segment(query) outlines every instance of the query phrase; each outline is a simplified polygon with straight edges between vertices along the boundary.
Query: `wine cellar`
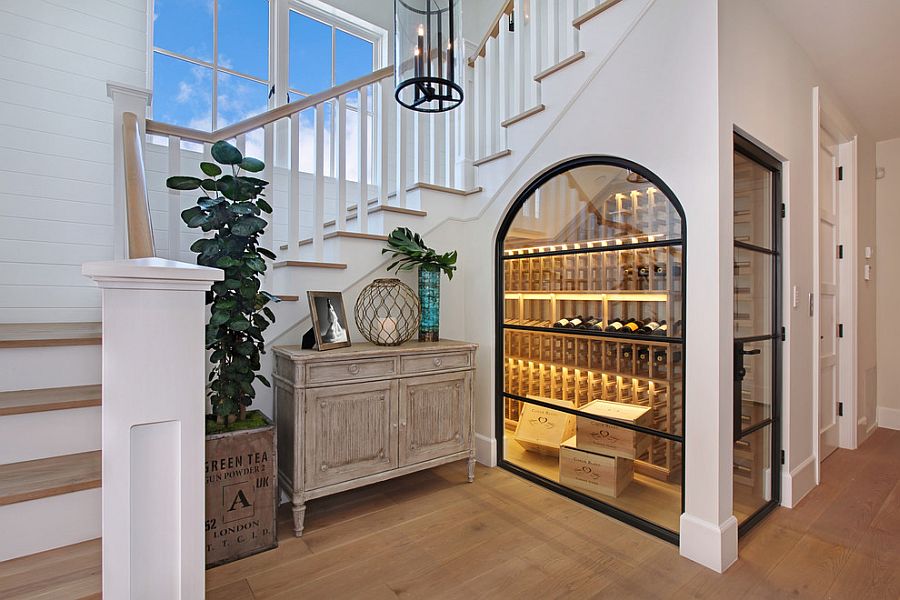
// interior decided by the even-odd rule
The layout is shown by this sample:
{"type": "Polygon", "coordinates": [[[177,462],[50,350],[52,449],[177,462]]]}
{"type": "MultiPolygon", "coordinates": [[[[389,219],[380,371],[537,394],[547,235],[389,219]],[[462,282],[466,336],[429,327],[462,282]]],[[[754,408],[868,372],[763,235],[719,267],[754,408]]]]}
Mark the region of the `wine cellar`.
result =
{"type": "Polygon", "coordinates": [[[684,394],[684,223],[680,207],[650,173],[623,160],[581,159],[544,176],[514,205],[498,245],[498,304],[500,335],[498,421],[505,434],[500,464],[603,510],[613,508],[612,513],[663,537],[676,538],[682,505],[684,394]]]}

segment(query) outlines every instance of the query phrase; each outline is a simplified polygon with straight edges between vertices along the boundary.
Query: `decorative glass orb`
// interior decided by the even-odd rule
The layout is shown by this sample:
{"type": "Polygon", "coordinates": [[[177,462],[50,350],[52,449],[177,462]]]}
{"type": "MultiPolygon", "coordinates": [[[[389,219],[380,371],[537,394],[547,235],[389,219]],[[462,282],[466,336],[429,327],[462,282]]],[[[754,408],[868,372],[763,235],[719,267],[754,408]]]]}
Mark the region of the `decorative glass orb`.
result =
{"type": "Polygon", "coordinates": [[[418,297],[410,287],[395,278],[377,279],[361,291],[355,306],[355,319],[357,327],[365,339],[379,346],[396,346],[408,341],[417,331],[420,319],[420,305],[418,297]]]}

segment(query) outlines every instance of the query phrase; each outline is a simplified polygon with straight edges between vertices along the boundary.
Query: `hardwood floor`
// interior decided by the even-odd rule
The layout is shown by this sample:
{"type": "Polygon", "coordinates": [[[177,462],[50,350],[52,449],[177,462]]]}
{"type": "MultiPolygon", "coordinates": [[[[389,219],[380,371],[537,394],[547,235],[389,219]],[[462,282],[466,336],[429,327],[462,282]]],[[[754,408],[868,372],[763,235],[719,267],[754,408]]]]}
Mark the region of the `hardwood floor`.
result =
{"type": "Polygon", "coordinates": [[[721,576],[679,557],[675,547],[499,470],[478,468],[475,484],[465,485],[465,466],[459,463],[309,503],[305,537],[291,537],[288,512],[281,514],[282,534],[279,549],[207,572],[208,598],[246,600],[305,598],[655,598],[811,598],[900,599],[900,431],[880,430],[856,452],[839,450],[823,464],[823,483],[793,510],[779,509],[741,541],[739,562],[721,576]]]}
{"type": "MultiPolygon", "coordinates": [[[[856,452],[839,450],[823,464],[823,483],[793,510],[779,509],[741,541],[739,562],[721,576],[679,557],[675,547],[498,469],[479,468],[475,484],[465,484],[465,463],[457,463],[309,503],[305,537],[292,537],[289,510],[280,512],[280,548],[207,571],[207,596],[209,600],[459,598],[627,598],[728,599],[819,598],[879,600],[900,598],[900,431],[880,430],[856,452]]],[[[100,590],[99,543],[95,541],[0,564],[0,598],[95,598],[100,590]]]]}

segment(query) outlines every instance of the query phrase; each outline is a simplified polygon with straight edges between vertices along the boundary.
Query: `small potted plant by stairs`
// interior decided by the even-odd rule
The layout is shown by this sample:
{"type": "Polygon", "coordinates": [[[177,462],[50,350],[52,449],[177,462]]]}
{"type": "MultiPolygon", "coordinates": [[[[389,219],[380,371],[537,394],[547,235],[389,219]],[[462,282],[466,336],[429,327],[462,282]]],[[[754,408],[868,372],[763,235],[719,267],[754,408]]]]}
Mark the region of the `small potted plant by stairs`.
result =
{"type": "Polygon", "coordinates": [[[181,191],[199,190],[202,194],[195,205],[182,212],[182,218],[188,227],[215,234],[195,241],[190,249],[198,254],[197,264],[224,269],[225,279],[214,284],[206,300],[212,309],[206,330],[206,342],[210,363],[208,398],[211,411],[206,420],[206,555],[208,568],[276,547],[275,523],[277,502],[277,480],[275,428],[271,420],[259,410],[247,411],[255,396],[254,381],[269,386],[269,382],[260,373],[260,354],[265,351],[263,333],[275,317],[267,303],[274,298],[261,290],[261,277],[267,268],[264,258],[276,258],[270,250],[260,247],[259,239],[268,224],[261,214],[273,211],[263,196],[267,182],[251,175],[265,168],[260,160],[243,156],[238,149],[222,140],[212,146],[212,157],[218,164],[203,161],[199,166],[205,177],[175,176],[167,180],[167,187],[181,191]]]}

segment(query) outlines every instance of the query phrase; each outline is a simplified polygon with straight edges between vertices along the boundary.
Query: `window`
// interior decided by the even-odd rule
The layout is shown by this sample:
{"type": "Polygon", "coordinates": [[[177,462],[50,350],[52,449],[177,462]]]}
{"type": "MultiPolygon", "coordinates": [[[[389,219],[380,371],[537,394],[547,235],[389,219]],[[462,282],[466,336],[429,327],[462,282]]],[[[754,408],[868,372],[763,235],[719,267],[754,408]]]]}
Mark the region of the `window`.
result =
{"type": "MultiPolygon", "coordinates": [[[[339,10],[299,0],[155,0],[153,16],[153,97],[152,118],[161,122],[208,131],[215,130],[264,112],[268,108],[304,98],[365,75],[378,67],[387,32],[339,10]],[[287,31],[285,38],[276,40],[275,31],[287,31]]],[[[357,179],[359,93],[352,93],[347,96],[347,178],[352,181],[357,179]]],[[[324,108],[326,174],[335,175],[337,145],[335,141],[337,110],[336,102],[330,102],[324,108]]],[[[301,114],[301,136],[305,139],[315,135],[314,109],[301,114]]],[[[300,160],[301,171],[312,172],[315,160],[314,152],[302,152],[300,160]]],[[[262,152],[261,132],[252,132],[246,141],[256,154],[262,152]]],[[[368,140],[373,141],[373,100],[370,96],[367,106],[368,140]]],[[[369,162],[369,177],[375,167],[369,162]]]]}
{"type": "Polygon", "coordinates": [[[268,91],[270,86],[269,43],[269,0],[155,0],[153,18],[153,118],[164,122],[202,130],[216,129],[265,111],[268,106],[268,91]]]}

